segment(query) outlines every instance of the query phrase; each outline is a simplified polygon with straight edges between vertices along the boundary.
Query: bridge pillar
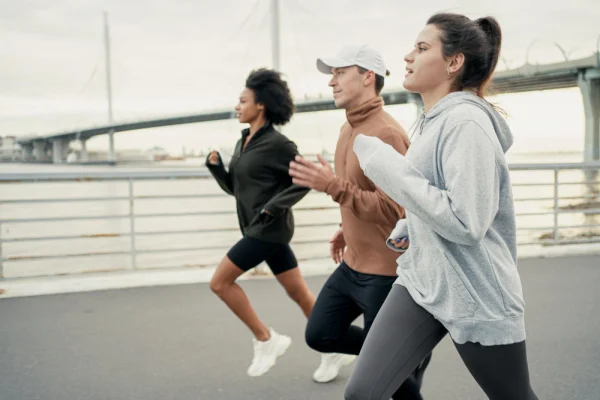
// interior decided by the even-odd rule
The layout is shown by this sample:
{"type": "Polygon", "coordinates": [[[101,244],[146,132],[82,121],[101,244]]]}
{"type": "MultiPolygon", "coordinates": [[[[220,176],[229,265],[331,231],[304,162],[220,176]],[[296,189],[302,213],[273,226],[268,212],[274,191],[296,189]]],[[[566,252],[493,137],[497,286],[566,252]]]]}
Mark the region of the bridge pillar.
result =
{"type": "MultiPolygon", "coordinates": [[[[589,69],[580,72],[578,82],[582,95],[585,114],[585,127],[584,162],[596,162],[600,161],[600,71],[597,69],[589,69]]],[[[592,202],[589,207],[595,207],[595,200],[600,193],[600,183],[598,180],[598,171],[594,170],[589,170],[585,172],[586,189],[585,196],[592,202]]],[[[600,216],[592,214],[585,214],[584,220],[586,225],[597,225],[600,219],[600,216]]],[[[600,234],[600,229],[595,232],[590,228],[590,233],[600,234]]]]}
{"type": "Polygon", "coordinates": [[[108,133],[109,139],[108,159],[109,163],[115,163],[116,161],[116,157],[114,143],[114,130],[111,129],[108,133]]]}
{"type": "Polygon", "coordinates": [[[31,162],[34,158],[33,152],[34,148],[34,147],[32,143],[28,143],[24,144],[21,144],[20,146],[22,150],[22,161],[27,162],[31,162]]]}
{"type": "Polygon", "coordinates": [[[585,114],[585,133],[584,160],[587,162],[600,161],[600,74],[590,74],[595,70],[588,70],[580,73],[578,81],[578,84],[582,94],[585,114]]]}
{"type": "Polygon", "coordinates": [[[34,141],[33,144],[33,156],[36,160],[41,162],[48,161],[47,146],[47,142],[43,141],[34,141]]]}
{"type": "Polygon", "coordinates": [[[70,141],[67,139],[56,139],[52,141],[52,160],[54,164],[58,164],[66,162],[67,153],[68,155],[69,143],[70,141]]]}
{"type": "Polygon", "coordinates": [[[80,159],[81,157],[81,162],[85,162],[89,161],[89,157],[88,155],[87,148],[86,144],[87,140],[80,140],[81,148],[81,152],[80,159]]]}

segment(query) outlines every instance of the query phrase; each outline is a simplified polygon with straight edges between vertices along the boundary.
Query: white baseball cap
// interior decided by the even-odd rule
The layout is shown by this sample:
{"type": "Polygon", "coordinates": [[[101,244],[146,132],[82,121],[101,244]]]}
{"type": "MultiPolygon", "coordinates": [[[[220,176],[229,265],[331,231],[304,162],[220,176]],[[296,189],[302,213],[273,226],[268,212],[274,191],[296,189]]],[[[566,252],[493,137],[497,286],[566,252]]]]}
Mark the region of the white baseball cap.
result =
{"type": "Polygon", "coordinates": [[[332,68],[342,68],[356,65],[365,69],[374,71],[374,73],[383,77],[389,75],[389,71],[387,70],[381,54],[377,51],[368,45],[353,45],[344,47],[335,57],[317,59],[317,67],[320,72],[327,74],[332,74],[332,68]]]}

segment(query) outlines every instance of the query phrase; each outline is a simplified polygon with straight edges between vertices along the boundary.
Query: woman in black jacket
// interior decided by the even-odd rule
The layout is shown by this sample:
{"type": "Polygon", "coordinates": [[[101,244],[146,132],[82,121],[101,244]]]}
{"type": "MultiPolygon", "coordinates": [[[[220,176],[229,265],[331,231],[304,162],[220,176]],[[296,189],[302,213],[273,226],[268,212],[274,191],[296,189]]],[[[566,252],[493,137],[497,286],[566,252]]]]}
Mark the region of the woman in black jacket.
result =
{"type": "Polygon", "coordinates": [[[291,118],[294,111],[294,104],[287,84],[275,70],[260,69],[251,72],[235,109],[240,123],[249,123],[249,128],[244,129],[236,147],[227,172],[217,151],[209,153],[206,164],[222,189],[236,198],[237,214],[243,238],[234,245],[220,263],[210,283],[211,290],[218,295],[254,334],[254,358],[247,372],[251,376],[260,376],[268,371],[291,344],[291,338],[280,334],[269,328],[258,318],[242,288],[236,282],[238,277],[264,261],[291,298],[300,306],[305,315],[309,316],[315,301],[314,296],[309,290],[297,266],[297,260],[289,244],[294,232],[294,223],[291,207],[299,201],[308,193],[309,189],[294,185],[288,173],[289,164],[298,153],[296,145],[286,137],[274,129],[274,125],[285,125],[291,118]]]}

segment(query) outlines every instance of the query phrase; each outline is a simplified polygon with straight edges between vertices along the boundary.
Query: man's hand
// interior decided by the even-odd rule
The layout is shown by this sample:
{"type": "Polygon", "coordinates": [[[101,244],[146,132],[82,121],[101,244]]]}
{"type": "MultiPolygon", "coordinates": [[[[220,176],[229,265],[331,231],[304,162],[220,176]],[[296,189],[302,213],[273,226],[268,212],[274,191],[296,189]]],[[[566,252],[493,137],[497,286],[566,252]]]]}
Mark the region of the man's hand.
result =
{"type": "Polygon", "coordinates": [[[211,165],[218,165],[219,163],[220,157],[218,152],[216,151],[211,151],[209,155],[208,160],[211,165]]]}
{"type": "Polygon", "coordinates": [[[330,241],[330,254],[332,258],[337,264],[341,263],[346,245],[345,240],[343,233],[343,228],[340,228],[334,235],[330,241]]]}
{"type": "Polygon", "coordinates": [[[324,192],[335,176],[331,167],[320,155],[317,155],[320,165],[315,164],[298,155],[295,159],[295,161],[290,162],[290,166],[289,173],[292,178],[293,183],[300,186],[311,188],[320,192],[324,192]]]}

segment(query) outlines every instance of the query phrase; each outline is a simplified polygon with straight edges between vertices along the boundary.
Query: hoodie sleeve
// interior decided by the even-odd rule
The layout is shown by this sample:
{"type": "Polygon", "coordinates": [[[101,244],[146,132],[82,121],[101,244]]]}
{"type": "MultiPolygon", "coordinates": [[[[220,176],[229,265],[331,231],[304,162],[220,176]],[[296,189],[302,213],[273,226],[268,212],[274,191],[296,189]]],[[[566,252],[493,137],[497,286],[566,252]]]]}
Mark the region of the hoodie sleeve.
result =
{"type": "Polygon", "coordinates": [[[233,187],[231,175],[225,168],[222,161],[220,154],[218,154],[219,160],[219,164],[215,165],[209,163],[209,156],[207,156],[205,165],[213,176],[221,188],[229,195],[233,195],[233,187]]]}
{"type": "Polygon", "coordinates": [[[406,250],[400,248],[396,248],[393,244],[394,241],[399,240],[403,238],[408,238],[408,227],[406,219],[400,219],[397,223],[386,242],[387,247],[397,252],[404,253],[406,250]]]}
{"type": "MultiPolygon", "coordinates": [[[[377,187],[373,190],[366,190],[362,189],[355,184],[339,177],[335,177],[326,189],[326,193],[332,197],[332,199],[343,207],[350,209],[355,216],[361,220],[373,223],[386,224],[399,219],[404,218],[404,209],[394,201],[388,197],[384,191],[377,187]]],[[[408,145],[401,134],[396,130],[392,130],[381,135],[381,141],[390,145],[393,150],[402,154],[406,153],[408,145]]]]}
{"type": "Polygon", "coordinates": [[[289,209],[301,200],[311,189],[299,186],[292,183],[292,179],[289,173],[289,163],[296,158],[294,157],[299,154],[296,146],[293,142],[288,140],[278,149],[278,156],[274,160],[274,168],[279,178],[287,181],[287,187],[268,201],[264,208],[268,211],[276,215],[281,214],[284,210],[289,209]]]}
{"type": "Polygon", "coordinates": [[[433,230],[446,239],[464,245],[475,245],[481,241],[491,225],[499,207],[499,182],[493,145],[484,130],[475,121],[464,121],[452,127],[442,134],[438,147],[438,167],[446,186],[443,190],[435,186],[420,173],[407,159],[392,148],[375,138],[361,135],[356,138],[354,149],[365,174],[392,198],[429,225],[433,230]]]}

